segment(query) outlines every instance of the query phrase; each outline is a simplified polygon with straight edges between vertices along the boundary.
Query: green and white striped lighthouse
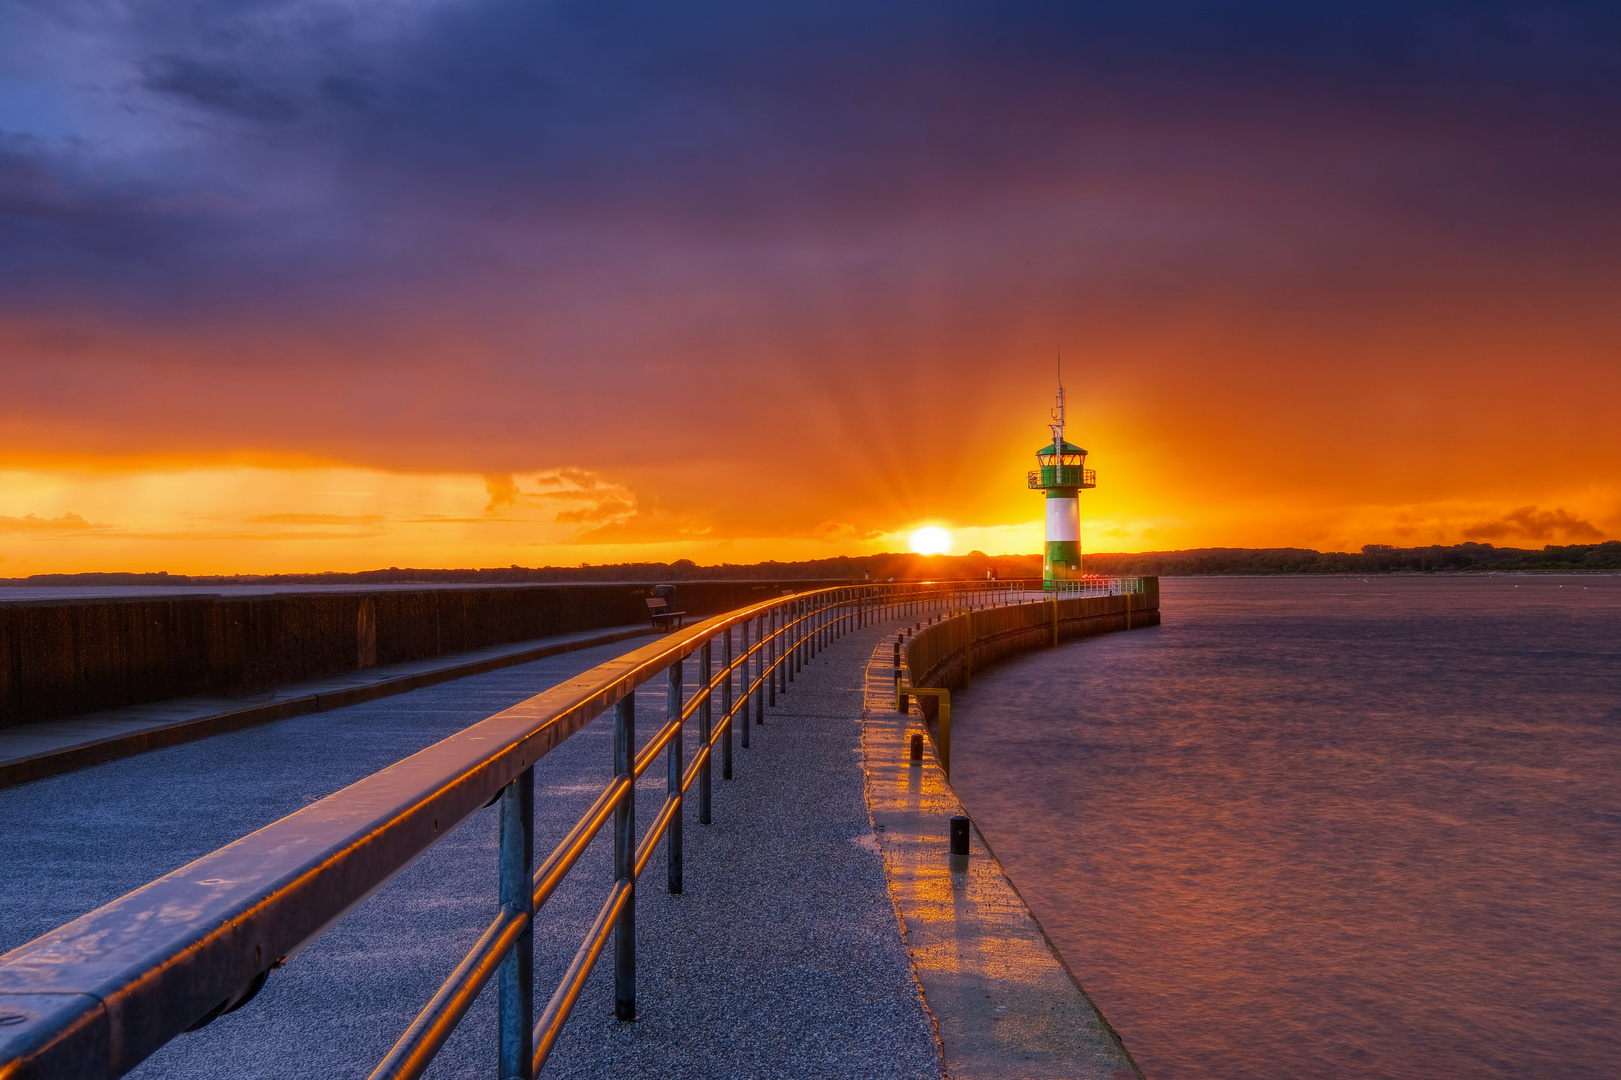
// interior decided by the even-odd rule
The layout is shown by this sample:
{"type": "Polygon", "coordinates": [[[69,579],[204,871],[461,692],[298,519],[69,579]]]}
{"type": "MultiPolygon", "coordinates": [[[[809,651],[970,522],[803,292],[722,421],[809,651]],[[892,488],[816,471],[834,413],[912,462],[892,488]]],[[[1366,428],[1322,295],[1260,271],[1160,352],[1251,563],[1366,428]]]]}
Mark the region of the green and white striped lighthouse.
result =
{"type": "Polygon", "coordinates": [[[1045,528],[1044,583],[1050,589],[1055,582],[1082,577],[1082,561],[1078,491],[1095,487],[1095,471],[1084,468],[1087,451],[1064,440],[1065,396],[1061,381],[1057,393],[1057,406],[1051,412],[1052,443],[1036,451],[1039,469],[1028,472],[1028,489],[1045,491],[1045,528]]]}

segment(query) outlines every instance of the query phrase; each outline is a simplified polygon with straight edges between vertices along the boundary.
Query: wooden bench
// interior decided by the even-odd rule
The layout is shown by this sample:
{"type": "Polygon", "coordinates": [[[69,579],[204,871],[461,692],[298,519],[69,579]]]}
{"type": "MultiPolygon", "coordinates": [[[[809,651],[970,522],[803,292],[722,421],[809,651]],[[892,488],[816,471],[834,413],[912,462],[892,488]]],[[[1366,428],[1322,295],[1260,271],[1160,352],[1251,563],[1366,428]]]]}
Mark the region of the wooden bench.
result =
{"type": "Polygon", "coordinates": [[[674,621],[674,629],[683,629],[685,611],[669,611],[668,601],[661,597],[647,598],[645,602],[649,611],[650,619],[654,628],[672,629],[670,621],[674,621]]]}

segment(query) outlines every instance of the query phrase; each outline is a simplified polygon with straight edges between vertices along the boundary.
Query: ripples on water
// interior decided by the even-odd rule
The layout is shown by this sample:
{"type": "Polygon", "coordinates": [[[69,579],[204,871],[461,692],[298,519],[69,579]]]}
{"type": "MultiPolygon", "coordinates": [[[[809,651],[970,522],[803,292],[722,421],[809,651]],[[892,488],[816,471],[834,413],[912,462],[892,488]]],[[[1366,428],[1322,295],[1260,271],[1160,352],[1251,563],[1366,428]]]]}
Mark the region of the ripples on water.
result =
{"type": "Polygon", "coordinates": [[[1068,643],[985,671],[954,708],[954,784],[1037,917],[1152,1080],[1355,1078],[1606,1078],[1621,1076],[1621,596],[1621,578],[1492,576],[1467,578],[1165,579],[1162,627],[1068,643]]]}

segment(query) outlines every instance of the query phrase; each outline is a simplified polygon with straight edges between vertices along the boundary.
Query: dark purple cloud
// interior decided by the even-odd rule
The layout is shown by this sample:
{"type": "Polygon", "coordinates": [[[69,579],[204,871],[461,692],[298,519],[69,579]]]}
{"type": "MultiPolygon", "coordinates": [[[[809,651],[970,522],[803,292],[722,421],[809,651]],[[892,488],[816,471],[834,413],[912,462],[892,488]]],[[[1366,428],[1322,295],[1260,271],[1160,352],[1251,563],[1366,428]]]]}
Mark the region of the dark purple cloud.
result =
{"type": "MultiPolygon", "coordinates": [[[[897,230],[922,234],[1031,205],[1059,204],[1048,219],[1084,241],[1098,218],[1125,224],[1160,261],[1152,219],[1273,219],[1351,261],[1438,242],[1517,256],[1546,250],[1590,267],[1614,236],[1621,154],[1612,135],[1621,119],[1621,17],[1612,5],[1414,4],[607,4],[503,0],[466,3],[9,4],[11,68],[37,39],[41,65],[80,37],[98,42],[68,67],[29,70],[5,84],[13,103],[0,116],[0,279],[14,304],[103,296],[108,304],[305,304],[420,281],[499,279],[517,267],[545,275],[586,260],[633,271],[651,250],[765,243],[813,253],[897,230]],[[87,132],[30,122],[29,100],[76,96],[87,132]],[[102,82],[89,104],[73,82],[102,82]]],[[[1222,243],[1191,232],[1186,259],[1222,243]]]]}

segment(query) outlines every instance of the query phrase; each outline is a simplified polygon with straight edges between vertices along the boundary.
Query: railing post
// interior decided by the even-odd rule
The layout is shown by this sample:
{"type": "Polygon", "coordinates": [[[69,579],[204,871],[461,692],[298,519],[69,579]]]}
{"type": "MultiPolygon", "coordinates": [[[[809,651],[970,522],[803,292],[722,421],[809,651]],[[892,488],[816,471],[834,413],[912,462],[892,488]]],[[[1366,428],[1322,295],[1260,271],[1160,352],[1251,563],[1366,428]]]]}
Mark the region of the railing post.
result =
{"type": "Polygon", "coordinates": [[[756,672],[756,685],[754,693],[755,715],[755,724],[763,724],[765,703],[765,686],[768,670],[765,665],[766,657],[766,644],[765,640],[766,624],[766,617],[762,615],[756,619],[756,635],[757,647],[755,668],[756,672]]]}
{"type": "Polygon", "coordinates": [[[504,910],[525,912],[532,919],[501,964],[497,976],[499,1027],[499,1075],[502,1080],[532,1080],[533,986],[533,880],[534,775],[532,766],[502,790],[500,801],[499,838],[499,901],[504,910]]]}
{"type": "MultiPolygon", "coordinates": [[[[776,705],[777,684],[781,674],[778,662],[778,607],[773,607],[770,613],[769,666],[768,693],[768,705],[774,709],[776,705]]],[[[760,721],[763,723],[763,714],[760,721]]]]}
{"type": "Polygon", "coordinates": [[[733,661],[733,629],[729,627],[725,630],[722,654],[722,669],[728,669],[722,688],[722,722],[726,728],[724,741],[722,745],[722,779],[727,780],[732,779],[732,758],[735,724],[733,716],[733,705],[734,701],[733,682],[735,673],[730,669],[733,661]]]}
{"type": "Polygon", "coordinates": [[[616,920],[614,953],[615,965],[615,1017],[622,1022],[636,1020],[635,946],[635,897],[634,868],[636,849],[634,800],[635,700],[633,691],[615,705],[614,769],[616,779],[628,777],[632,780],[615,809],[614,832],[614,873],[616,882],[628,882],[629,894],[616,920]]]}
{"type": "Polygon", "coordinates": [[[738,688],[740,703],[738,714],[741,720],[740,741],[743,748],[750,748],[750,708],[751,704],[750,679],[749,625],[746,619],[739,627],[739,654],[741,658],[738,688]]]}
{"type": "Polygon", "coordinates": [[[699,776],[699,823],[706,825],[711,824],[711,775],[712,755],[709,751],[712,734],[711,648],[713,641],[705,641],[701,651],[700,672],[703,697],[699,708],[701,746],[705,754],[699,776]]]}
{"type": "MultiPolygon", "coordinates": [[[[684,801],[681,795],[683,764],[684,724],[670,742],[667,754],[667,794],[682,801],[666,830],[668,892],[679,895],[683,889],[683,833],[684,801]]],[[[683,694],[684,660],[677,660],[668,670],[667,713],[669,722],[676,722],[681,715],[683,694]]]]}

